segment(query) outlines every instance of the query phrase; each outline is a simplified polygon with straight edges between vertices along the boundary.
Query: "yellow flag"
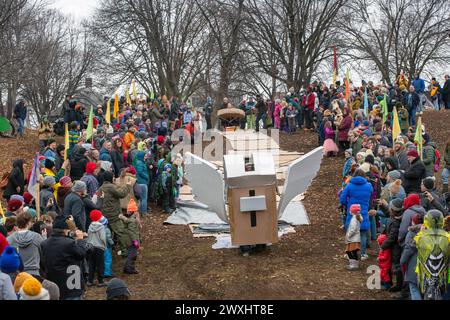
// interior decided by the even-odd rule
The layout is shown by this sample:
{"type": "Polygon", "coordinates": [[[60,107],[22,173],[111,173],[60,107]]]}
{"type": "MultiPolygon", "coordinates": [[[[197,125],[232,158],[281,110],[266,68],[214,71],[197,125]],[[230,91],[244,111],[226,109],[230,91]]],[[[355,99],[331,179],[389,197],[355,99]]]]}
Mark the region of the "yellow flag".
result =
{"type": "Polygon", "coordinates": [[[117,118],[119,111],[119,98],[117,94],[115,96],[114,106],[113,115],[114,119],[118,119],[117,118]]]}
{"type": "Polygon", "coordinates": [[[110,106],[111,100],[110,98],[107,102],[107,107],[106,111],[105,120],[107,124],[110,124],[111,122],[110,115],[111,117],[110,106]]]}
{"type": "Polygon", "coordinates": [[[136,100],[136,102],[138,98],[136,88],[135,80],[132,80],[132,93],[136,100]]]}
{"type": "Polygon", "coordinates": [[[126,100],[127,104],[131,106],[131,99],[129,93],[129,89],[127,86],[125,93],[126,100]]]}
{"type": "Polygon", "coordinates": [[[67,160],[67,155],[69,148],[69,136],[68,123],[65,123],[65,141],[64,148],[65,146],[64,153],[64,160],[67,160]]]}
{"type": "Polygon", "coordinates": [[[422,121],[421,117],[418,117],[416,128],[416,134],[414,140],[417,145],[417,150],[419,154],[421,160],[423,160],[423,138],[422,125],[422,121]]]}
{"type": "Polygon", "coordinates": [[[395,142],[400,134],[401,134],[401,130],[399,121],[398,114],[396,108],[397,107],[394,107],[393,114],[393,126],[392,133],[393,141],[395,142]]]}
{"type": "Polygon", "coordinates": [[[0,214],[1,218],[4,218],[4,211],[0,200],[0,214]]]}

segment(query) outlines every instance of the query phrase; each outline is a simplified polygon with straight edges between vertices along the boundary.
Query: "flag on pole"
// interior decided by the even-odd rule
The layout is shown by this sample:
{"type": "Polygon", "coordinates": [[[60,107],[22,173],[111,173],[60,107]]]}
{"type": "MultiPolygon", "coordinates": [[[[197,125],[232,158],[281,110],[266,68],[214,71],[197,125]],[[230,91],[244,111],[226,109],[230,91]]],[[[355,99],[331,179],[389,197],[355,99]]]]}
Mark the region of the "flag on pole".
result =
{"type": "Polygon", "coordinates": [[[125,91],[125,95],[127,104],[130,106],[131,106],[131,98],[129,92],[129,87],[127,87],[125,91]]]}
{"type": "Polygon", "coordinates": [[[64,161],[67,160],[69,147],[69,136],[68,123],[65,123],[65,134],[64,151],[64,161]]]}
{"type": "Polygon", "coordinates": [[[155,93],[152,91],[151,90],[150,97],[153,101],[155,98],[155,93]]]}
{"type": "Polygon", "coordinates": [[[345,83],[346,88],[345,93],[345,98],[347,102],[348,103],[349,103],[350,97],[350,83],[349,68],[347,67],[345,83]]]}
{"type": "Polygon", "coordinates": [[[0,200],[0,214],[1,218],[5,218],[3,217],[5,216],[4,211],[0,200]]]}
{"type": "Polygon", "coordinates": [[[393,141],[395,142],[400,135],[401,134],[401,130],[399,120],[397,111],[396,107],[394,107],[393,114],[393,126],[392,133],[393,141]]]}
{"type": "Polygon", "coordinates": [[[133,78],[132,83],[132,93],[136,100],[136,102],[138,98],[136,88],[135,80],[133,78]]]}
{"type": "Polygon", "coordinates": [[[364,113],[367,117],[368,116],[368,112],[369,106],[368,98],[367,87],[365,88],[364,99],[364,113]]]}
{"type": "Polygon", "coordinates": [[[336,81],[338,73],[337,62],[337,55],[336,46],[334,46],[333,49],[334,53],[333,70],[333,84],[336,85],[336,81]]]}
{"type": "Polygon", "coordinates": [[[383,125],[386,122],[388,113],[387,96],[388,95],[384,94],[383,107],[382,105],[383,121],[383,125]]]}
{"type": "Polygon", "coordinates": [[[117,93],[115,96],[114,106],[113,115],[114,120],[115,118],[116,120],[119,112],[119,98],[117,93]]]}
{"type": "Polygon", "coordinates": [[[421,117],[418,117],[416,133],[414,140],[414,141],[417,145],[417,150],[420,156],[420,159],[423,160],[423,138],[422,125],[422,121],[421,117]]]}
{"type": "Polygon", "coordinates": [[[36,199],[38,198],[39,190],[39,181],[40,169],[39,152],[37,152],[34,159],[32,170],[28,187],[28,192],[36,199]]]}
{"type": "Polygon", "coordinates": [[[92,136],[93,138],[93,106],[91,105],[89,117],[87,130],[86,131],[86,141],[88,141],[92,136]]]}
{"type": "Polygon", "coordinates": [[[111,117],[110,106],[111,100],[110,98],[107,102],[107,107],[106,111],[105,120],[108,125],[111,123],[111,117]]]}

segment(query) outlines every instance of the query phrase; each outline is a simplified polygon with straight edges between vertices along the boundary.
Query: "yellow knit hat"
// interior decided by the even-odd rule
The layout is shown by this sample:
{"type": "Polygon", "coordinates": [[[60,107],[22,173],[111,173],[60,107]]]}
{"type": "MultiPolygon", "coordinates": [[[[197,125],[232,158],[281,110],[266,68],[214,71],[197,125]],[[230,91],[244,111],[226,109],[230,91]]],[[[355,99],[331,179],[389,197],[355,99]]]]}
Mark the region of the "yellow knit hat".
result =
{"type": "Polygon", "coordinates": [[[27,279],[33,278],[31,275],[25,272],[20,272],[16,277],[14,284],[14,288],[16,293],[19,293],[19,291],[22,286],[27,279]]]}
{"type": "Polygon", "coordinates": [[[41,283],[36,279],[32,277],[24,281],[22,288],[24,293],[29,296],[36,296],[40,294],[42,287],[41,283]]]}
{"type": "Polygon", "coordinates": [[[137,212],[138,210],[136,203],[134,200],[135,199],[130,199],[129,204],[128,202],[127,212],[137,212]]]}

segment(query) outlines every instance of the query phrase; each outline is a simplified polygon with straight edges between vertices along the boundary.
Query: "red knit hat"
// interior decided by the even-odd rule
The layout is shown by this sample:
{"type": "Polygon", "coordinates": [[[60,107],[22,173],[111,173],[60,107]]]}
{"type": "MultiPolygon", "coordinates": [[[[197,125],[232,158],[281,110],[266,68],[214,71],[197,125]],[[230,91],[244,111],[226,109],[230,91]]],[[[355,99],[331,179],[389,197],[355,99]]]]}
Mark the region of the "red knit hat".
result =
{"type": "Polygon", "coordinates": [[[96,222],[100,220],[102,217],[102,212],[98,210],[95,210],[91,211],[90,215],[90,219],[92,222],[96,222]]]}
{"type": "Polygon", "coordinates": [[[96,168],[96,163],[92,162],[88,162],[86,166],[86,173],[91,174],[93,174],[96,168]]]}
{"type": "Polygon", "coordinates": [[[163,144],[165,140],[164,136],[158,136],[157,139],[157,143],[158,145],[162,145],[163,144]]]}
{"type": "Polygon", "coordinates": [[[33,196],[28,192],[24,192],[23,196],[25,203],[26,204],[30,204],[32,202],[33,198],[33,196]]]}
{"type": "Polygon", "coordinates": [[[353,204],[350,208],[350,213],[359,213],[361,211],[361,207],[360,204],[353,204]]]}
{"type": "Polygon", "coordinates": [[[13,212],[17,211],[23,204],[23,202],[17,199],[11,199],[13,200],[9,200],[8,205],[7,207],[8,211],[13,212]]]}
{"type": "Polygon", "coordinates": [[[59,182],[62,188],[63,187],[67,187],[71,185],[72,181],[70,177],[68,176],[63,176],[59,181],[59,182]]]}
{"type": "Polygon", "coordinates": [[[135,174],[137,173],[135,168],[132,166],[131,166],[128,168],[128,172],[133,175],[137,175],[135,174]]]}
{"type": "Polygon", "coordinates": [[[419,156],[418,152],[416,151],[418,150],[412,149],[414,150],[410,150],[407,154],[407,156],[412,156],[410,157],[418,158],[419,156]]]}
{"type": "Polygon", "coordinates": [[[420,205],[420,198],[418,194],[411,194],[407,196],[404,201],[404,208],[405,210],[415,205],[420,205]]]}

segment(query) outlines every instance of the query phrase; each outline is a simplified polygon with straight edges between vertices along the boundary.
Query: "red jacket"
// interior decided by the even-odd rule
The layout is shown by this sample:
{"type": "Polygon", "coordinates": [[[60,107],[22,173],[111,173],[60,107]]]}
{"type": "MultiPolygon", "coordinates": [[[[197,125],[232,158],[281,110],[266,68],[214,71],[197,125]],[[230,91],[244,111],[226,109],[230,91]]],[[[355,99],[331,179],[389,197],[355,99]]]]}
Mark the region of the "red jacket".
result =
{"type": "Polygon", "coordinates": [[[307,105],[308,110],[314,110],[315,104],[315,97],[316,97],[314,93],[309,93],[311,94],[308,94],[306,102],[306,107],[307,105]]]}
{"type": "Polygon", "coordinates": [[[0,234],[0,256],[8,245],[9,245],[7,239],[2,235],[4,234],[0,234]]]}
{"type": "MultiPolygon", "coordinates": [[[[390,272],[392,267],[392,250],[390,249],[386,249],[384,250],[380,249],[378,256],[378,263],[380,270],[380,278],[382,282],[389,283],[391,280],[390,276],[390,272]]],[[[381,246],[383,242],[387,240],[387,235],[383,234],[382,234],[378,237],[377,241],[380,246],[381,246]]]]}

